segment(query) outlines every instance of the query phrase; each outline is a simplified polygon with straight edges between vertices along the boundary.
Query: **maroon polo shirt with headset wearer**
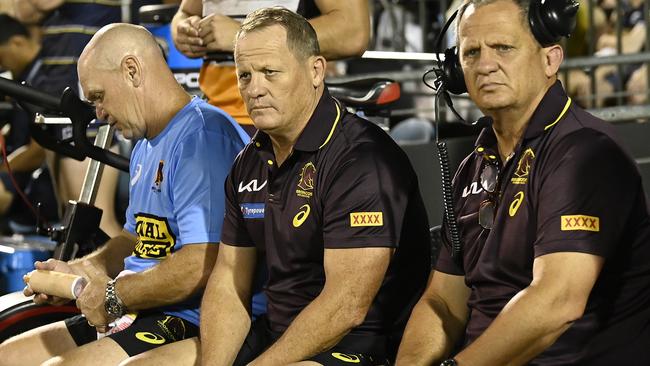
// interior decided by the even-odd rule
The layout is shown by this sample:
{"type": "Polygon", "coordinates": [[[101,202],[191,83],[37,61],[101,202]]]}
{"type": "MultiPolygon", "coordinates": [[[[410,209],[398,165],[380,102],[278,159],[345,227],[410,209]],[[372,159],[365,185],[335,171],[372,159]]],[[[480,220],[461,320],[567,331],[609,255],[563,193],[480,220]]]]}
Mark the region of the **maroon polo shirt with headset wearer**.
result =
{"type": "Polygon", "coordinates": [[[447,245],[443,246],[436,267],[436,271],[465,276],[466,285],[472,289],[469,301],[470,316],[466,330],[466,346],[480,336],[510,300],[531,283],[534,258],[548,254],[560,252],[582,252],[605,258],[604,266],[589,298],[584,316],[575,322],[554,344],[532,361],[531,365],[596,365],[623,364],[650,365],[650,218],[640,175],[634,161],[616,141],[612,126],[587,113],[569,100],[560,83],[556,82],[548,91],[534,113],[513,157],[504,166],[499,157],[495,135],[491,127],[484,129],[477,140],[475,150],[461,165],[455,177],[453,186],[455,209],[463,249],[461,266],[452,259],[447,245]],[[478,220],[479,204],[492,196],[481,189],[480,176],[484,164],[497,163],[500,168],[500,195],[493,229],[487,230],[480,226],[478,220]]]}

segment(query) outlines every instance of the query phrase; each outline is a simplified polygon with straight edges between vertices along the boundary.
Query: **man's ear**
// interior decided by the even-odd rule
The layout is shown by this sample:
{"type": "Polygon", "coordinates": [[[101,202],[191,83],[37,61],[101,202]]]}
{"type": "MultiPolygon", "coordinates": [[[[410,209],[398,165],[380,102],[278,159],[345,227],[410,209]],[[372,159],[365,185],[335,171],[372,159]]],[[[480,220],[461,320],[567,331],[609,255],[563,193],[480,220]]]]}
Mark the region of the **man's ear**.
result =
{"type": "Polygon", "coordinates": [[[320,56],[311,56],[309,61],[313,87],[317,88],[323,84],[325,76],[326,68],[326,61],[324,57],[320,56]]]}
{"type": "Polygon", "coordinates": [[[139,61],[136,57],[131,55],[127,55],[122,59],[121,66],[121,70],[123,75],[127,82],[131,83],[134,87],[138,87],[142,84],[143,78],[142,70],[141,65],[139,61]]]}
{"type": "Polygon", "coordinates": [[[557,45],[553,45],[542,49],[545,56],[545,74],[548,78],[556,75],[563,60],[563,50],[561,46],[557,45]]]}

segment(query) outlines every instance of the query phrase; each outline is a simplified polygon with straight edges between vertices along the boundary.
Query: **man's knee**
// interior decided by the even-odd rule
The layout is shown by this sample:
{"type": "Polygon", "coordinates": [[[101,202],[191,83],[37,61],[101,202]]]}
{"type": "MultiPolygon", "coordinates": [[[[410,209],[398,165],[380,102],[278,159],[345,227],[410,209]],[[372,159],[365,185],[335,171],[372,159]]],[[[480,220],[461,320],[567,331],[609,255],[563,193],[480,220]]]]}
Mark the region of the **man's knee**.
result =
{"type": "Polygon", "coordinates": [[[60,354],[76,347],[76,345],[69,333],[65,325],[62,321],[35,328],[13,337],[0,344],[1,364],[6,366],[19,365],[31,365],[38,364],[56,355],[60,354]]]}

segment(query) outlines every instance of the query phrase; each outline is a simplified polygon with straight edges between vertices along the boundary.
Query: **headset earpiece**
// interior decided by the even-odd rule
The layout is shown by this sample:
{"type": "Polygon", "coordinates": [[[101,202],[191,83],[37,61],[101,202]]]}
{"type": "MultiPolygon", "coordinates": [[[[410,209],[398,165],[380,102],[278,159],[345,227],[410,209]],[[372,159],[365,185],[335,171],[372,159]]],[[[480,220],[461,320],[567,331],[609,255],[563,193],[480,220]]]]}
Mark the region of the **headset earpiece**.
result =
{"type": "Polygon", "coordinates": [[[531,0],[529,11],[529,23],[531,31],[536,39],[542,47],[547,47],[555,43],[559,42],[562,37],[569,37],[576,24],[576,16],[579,6],[578,2],[571,0],[566,1],[538,0],[531,0]]]}
{"type": "MultiPolygon", "coordinates": [[[[576,15],[580,4],[574,0],[531,0],[528,13],[531,32],[542,47],[546,47],[558,42],[563,37],[569,37],[575,26],[576,22],[576,15]]],[[[456,46],[448,49],[444,51],[445,59],[440,64],[444,86],[447,91],[454,94],[461,94],[467,91],[462,69],[459,60],[456,46]]],[[[458,9],[449,19],[443,28],[444,32],[457,14],[458,9]]]]}
{"type": "Polygon", "coordinates": [[[444,54],[445,58],[442,64],[443,78],[443,82],[447,91],[456,95],[465,93],[467,90],[462,69],[459,60],[457,47],[452,47],[445,50],[444,54]]]}

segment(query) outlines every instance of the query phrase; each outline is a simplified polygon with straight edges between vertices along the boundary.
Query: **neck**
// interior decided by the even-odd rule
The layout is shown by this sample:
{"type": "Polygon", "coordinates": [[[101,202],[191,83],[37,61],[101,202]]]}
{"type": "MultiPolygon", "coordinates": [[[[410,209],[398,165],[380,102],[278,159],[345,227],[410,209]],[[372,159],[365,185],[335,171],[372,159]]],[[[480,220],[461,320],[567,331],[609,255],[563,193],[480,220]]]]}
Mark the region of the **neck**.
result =
{"type": "Polygon", "coordinates": [[[271,131],[265,131],[269,136],[271,140],[277,164],[280,166],[290,155],[296,142],[312,116],[320,100],[323,93],[323,85],[315,90],[314,95],[294,120],[281,128],[271,131]]]}
{"type": "Polygon", "coordinates": [[[172,86],[171,85],[166,88],[160,86],[160,90],[166,90],[161,95],[153,97],[156,99],[147,104],[157,107],[154,112],[149,114],[151,117],[148,124],[147,131],[147,138],[150,139],[154,138],[163,131],[177,113],[191,100],[191,96],[177,84],[172,86]],[[161,100],[169,101],[165,103],[160,103],[161,100]]]}

